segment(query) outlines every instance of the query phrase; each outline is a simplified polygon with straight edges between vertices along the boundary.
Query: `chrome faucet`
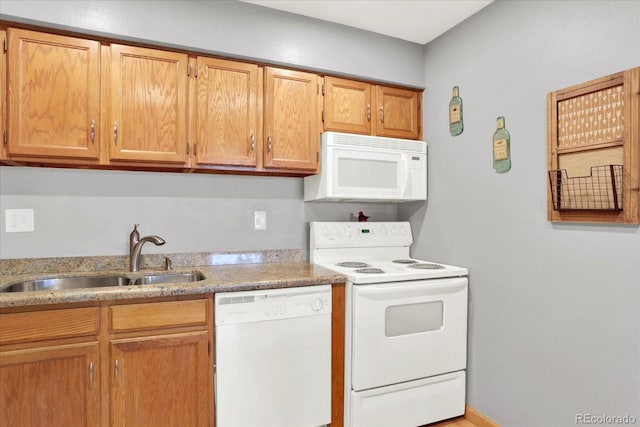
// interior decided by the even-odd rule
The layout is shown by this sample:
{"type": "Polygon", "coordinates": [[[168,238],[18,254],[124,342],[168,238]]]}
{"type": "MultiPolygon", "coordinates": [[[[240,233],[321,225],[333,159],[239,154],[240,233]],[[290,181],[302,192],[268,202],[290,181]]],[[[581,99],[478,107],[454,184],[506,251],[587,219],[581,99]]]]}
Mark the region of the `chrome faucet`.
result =
{"type": "Polygon", "coordinates": [[[140,225],[135,223],[133,231],[130,234],[130,271],[135,272],[139,270],[139,259],[141,254],[142,246],[147,242],[151,242],[158,246],[166,244],[165,240],[155,235],[147,236],[140,238],[137,228],[140,225]]]}

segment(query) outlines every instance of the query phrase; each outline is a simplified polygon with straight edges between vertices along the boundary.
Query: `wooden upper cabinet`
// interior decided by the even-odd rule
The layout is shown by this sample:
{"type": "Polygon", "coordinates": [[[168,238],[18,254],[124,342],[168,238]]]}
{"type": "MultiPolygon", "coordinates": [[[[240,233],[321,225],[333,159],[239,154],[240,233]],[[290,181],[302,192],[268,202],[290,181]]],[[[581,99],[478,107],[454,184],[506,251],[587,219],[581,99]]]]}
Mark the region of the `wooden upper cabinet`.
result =
{"type": "Polygon", "coordinates": [[[421,100],[422,90],[404,89],[358,81],[327,76],[324,79],[324,98],[323,127],[325,131],[333,131],[409,139],[421,139],[421,100]]]}
{"type": "Polygon", "coordinates": [[[390,137],[412,139],[419,139],[421,131],[420,127],[421,115],[420,91],[383,86],[377,85],[377,135],[381,136],[390,137]]]}
{"type": "Polygon", "coordinates": [[[131,161],[179,165],[185,165],[187,161],[187,90],[188,78],[187,74],[188,56],[181,53],[122,45],[111,44],[111,79],[109,87],[111,110],[111,120],[109,124],[112,134],[108,136],[111,161],[131,161]]]}
{"type": "MultiPolygon", "coordinates": [[[[1,93],[0,102],[0,134],[3,138],[3,142],[0,145],[0,159],[6,159],[7,156],[6,151],[6,145],[4,142],[4,138],[6,137],[6,107],[7,109],[6,100],[7,96],[6,63],[6,53],[3,48],[0,54],[0,95],[1,93]]],[[[0,40],[6,40],[6,33],[4,30],[0,30],[0,40]]]]}
{"type": "Polygon", "coordinates": [[[99,125],[100,65],[99,42],[90,40],[10,28],[7,30],[8,48],[8,127],[7,156],[18,156],[97,160],[99,156],[99,125]]]}
{"type": "Polygon", "coordinates": [[[260,116],[262,99],[261,92],[262,69],[254,64],[204,57],[197,57],[197,96],[195,117],[196,139],[195,159],[197,165],[232,166],[246,166],[255,167],[257,163],[257,153],[262,147],[261,123],[260,116]]]}
{"type": "Polygon", "coordinates": [[[319,152],[318,105],[318,83],[319,77],[315,74],[291,70],[265,67],[264,119],[264,164],[265,168],[313,171],[317,170],[319,152]]]}
{"type": "Polygon", "coordinates": [[[373,107],[371,97],[371,84],[365,82],[343,79],[335,77],[327,76],[324,79],[324,130],[329,131],[335,131],[370,135],[372,132],[371,120],[373,107]]]}

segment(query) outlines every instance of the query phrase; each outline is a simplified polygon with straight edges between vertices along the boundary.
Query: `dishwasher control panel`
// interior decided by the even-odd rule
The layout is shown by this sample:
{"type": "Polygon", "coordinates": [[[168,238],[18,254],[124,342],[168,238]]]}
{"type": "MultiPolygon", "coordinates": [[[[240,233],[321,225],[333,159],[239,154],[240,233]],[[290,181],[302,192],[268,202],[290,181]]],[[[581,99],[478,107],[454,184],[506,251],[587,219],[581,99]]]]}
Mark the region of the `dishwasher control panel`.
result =
{"type": "Polygon", "coordinates": [[[311,316],[331,313],[331,285],[312,286],[266,290],[222,293],[215,293],[215,324],[217,325],[274,320],[311,316]]]}

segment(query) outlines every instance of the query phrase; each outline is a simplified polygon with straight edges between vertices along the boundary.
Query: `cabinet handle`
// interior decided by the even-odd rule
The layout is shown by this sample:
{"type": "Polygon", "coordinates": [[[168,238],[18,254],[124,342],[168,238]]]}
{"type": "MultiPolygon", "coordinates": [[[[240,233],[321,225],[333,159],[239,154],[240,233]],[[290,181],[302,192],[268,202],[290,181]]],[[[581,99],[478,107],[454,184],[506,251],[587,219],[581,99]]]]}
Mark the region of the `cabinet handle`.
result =
{"type": "Polygon", "coordinates": [[[371,104],[367,104],[367,121],[370,121],[371,119],[371,104]]]}
{"type": "Polygon", "coordinates": [[[91,120],[90,131],[90,138],[92,143],[94,143],[95,139],[95,120],[91,120]]]}
{"type": "Polygon", "coordinates": [[[118,130],[118,126],[117,122],[114,122],[113,133],[114,144],[117,144],[118,130]]]}
{"type": "Polygon", "coordinates": [[[384,123],[384,108],[382,105],[380,108],[380,119],[381,123],[384,123]]]}
{"type": "Polygon", "coordinates": [[[89,367],[89,389],[92,390],[93,390],[94,384],[94,363],[92,362],[90,362],[89,367]]]}
{"type": "Polygon", "coordinates": [[[255,147],[255,135],[253,134],[251,134],[250,141],[251,139],[250,151],[248,152],[252,153],[254,151],[255,147]]]}
{"type": "Polygon", "coordinates": [[[118,379],[120,367],[119,369],[119,361],[116,359],[114,363],[114,379],[116,384],[118,384],[118,379]]]}
{"type": "Polygon", "coordinates": [[[270,134],[267,139],[267,151],[270,152],[271,152],[272,148],[272,138],[270,134]]]}

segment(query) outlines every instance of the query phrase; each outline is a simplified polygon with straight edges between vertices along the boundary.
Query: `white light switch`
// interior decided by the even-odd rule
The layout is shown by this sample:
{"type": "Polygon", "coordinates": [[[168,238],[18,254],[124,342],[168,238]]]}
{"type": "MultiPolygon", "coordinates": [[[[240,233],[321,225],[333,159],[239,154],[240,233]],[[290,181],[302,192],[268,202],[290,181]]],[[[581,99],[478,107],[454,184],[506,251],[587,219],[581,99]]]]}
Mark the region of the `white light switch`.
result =
{"type": "Polygon", "coordinates": [[[266,230],[267,228],[267,215],[266,211],[254,211],[254,226],[255,230],[266,230]]]}
{"type": "Polygon", "coordinates": [[[5,209],[5,229],[7,233],[16,232],[34,232],[34,209],[5,209]]]}

